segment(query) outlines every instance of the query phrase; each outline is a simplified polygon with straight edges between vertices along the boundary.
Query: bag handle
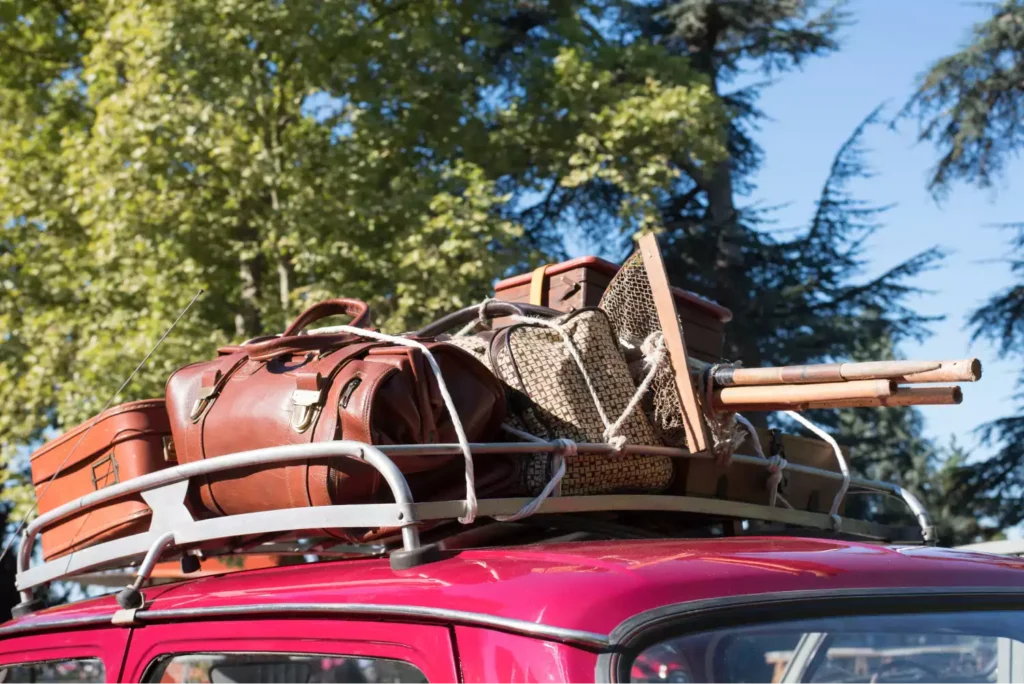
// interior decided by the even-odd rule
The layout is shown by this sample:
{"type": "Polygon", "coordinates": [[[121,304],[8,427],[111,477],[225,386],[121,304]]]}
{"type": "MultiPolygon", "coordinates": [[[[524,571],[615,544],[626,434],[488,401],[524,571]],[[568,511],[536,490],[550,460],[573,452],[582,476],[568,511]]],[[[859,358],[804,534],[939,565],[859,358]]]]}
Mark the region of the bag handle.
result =
{"type": "Polygon", "coordinates": [[[299,315],[283,333],[282,338],[298,334],[310,324],[332,315],[349,315],[354,318],[349,325],[353,327],[368,328],[371,324],[369,307],[363,300],[344,298],[335,298],[322,301],[309,307],[299,315]]]}
{"type": "Polygon", "coordinates": [[[363,300],[344,298],[334,298],[317,303],[304,310],[288,327],[280,336],[267,336],[255,338],[241,345],[233,345],[217,349],[220,355],[242,352],[250,359],[257,361],[266,361],[287,353],[299,353],[317,350],[350,342],[355,338],[348,334],[309,335],[301,334],[303,329],[315,322],[329,316],[343,314],[353,316],[350,326],[368,328],[370,324],[370,308],[363,300]]]}
{"type": "Polygon", "coordinates": [[[465,325],[478,318],[491,319],[502,316],[517,315],[521,316],[528,315],[543,318],[553,318],[565,313],[548,307],[529,304],[490,300],[481,304],[473,305],[448,314],[411,334],[418,337],[433,337],[442,334],[459,325],[465,325]]]}

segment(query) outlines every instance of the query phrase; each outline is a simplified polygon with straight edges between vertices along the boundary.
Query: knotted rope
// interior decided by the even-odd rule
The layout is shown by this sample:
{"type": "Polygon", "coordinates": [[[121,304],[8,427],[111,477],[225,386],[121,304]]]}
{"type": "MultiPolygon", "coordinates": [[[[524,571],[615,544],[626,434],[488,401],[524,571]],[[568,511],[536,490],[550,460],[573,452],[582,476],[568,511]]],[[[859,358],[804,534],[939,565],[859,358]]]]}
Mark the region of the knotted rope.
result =
{"type": "MultiPolygon", "coordinates": [[[[550,441],[555,447],[552,453],[552,464],[554,471],[552,477],[539,494],[532,500],[515,513],[508,516],[494,516],[496,520],[503,522],[514,522],[530,516],[537,512],[545,500],[552,495],[560,495],[560,483],[566,472],[566,458],[577,456],[577,443],[568,439],[558,438],[550,441]]],[[[504,429],[522,438],[540,443],[548,444],[548,442],[522,431],[503,425],[504,429]]]]}
{"type": "MultiPolygon", "coordinates": [[[[697,391],[698,398],[701,403],[705,421],[711,438],[711,450],[718,464],[725,466],[730,464],[732,455],[744,439],[737,426],[737,414],[726,411],[718,412],[714,410],[714,373],[722,367],[738,367],[740,364],[718,363],[706,366],[702,372],[697,375],[698,384],[697,391]]],[[[700,364],[691,359],[691,363],[700,364]]]]}
{"type": "Polygon", "coordinates": [[[477,327],[486,328],[489,323],[489,319],[486,315],[486,309],[489,304],[499,300],[489,297],[483,300],[479,306],[477,317],[454,334],[453,337],[462,337],[466,336],[477,327]]]}
{"type": "Polygon", "coordinates": [[[785,469],[788,465],[788,460],[776,454],[769,458],[765,454],[761,446],[759,437],[753,424],[739,413],[734,414],[736,422],[747,431],[753,446],[756,455],[767,461],[767,465],[770,475],[766,485],[769,491],[769,505],[775,508],[777,499],[786,507],[792,509],[791,505],[779,491],[785,469]]]}

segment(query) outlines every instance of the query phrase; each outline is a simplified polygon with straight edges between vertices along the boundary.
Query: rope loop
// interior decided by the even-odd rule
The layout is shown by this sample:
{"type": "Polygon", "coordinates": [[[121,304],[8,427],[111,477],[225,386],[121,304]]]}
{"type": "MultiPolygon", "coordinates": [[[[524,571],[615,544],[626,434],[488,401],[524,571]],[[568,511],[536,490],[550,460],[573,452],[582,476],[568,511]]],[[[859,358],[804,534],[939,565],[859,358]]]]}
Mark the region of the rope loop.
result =
{"type": "Polygon", "coordinates": [[[845,458],[838,444],[833,437],[820,427],[796,412],[792,411],[785,411],[785,414],[792,418],[831,445],[836,456],[843,478],[841,486],[834,499],[829,514],[832,519],[837,532],[841,524],[841,517],[837,514],[849,487],[851,474],[845,458]]]}
{"type": "Polygon", "coordinates": [[[477,318],[467,324],[453,335],[453,337],[462,337],[467,335],[471,332],[478,326],[482,328],[487,327],[489,320],[486,315],[487,306],[497,300],[491,297],[486,297],[479,306],[477,318]]]}
{"type": "Polygon", "coordinates": [[[501,522],[514,522],[530,516],[537,512],[545,500],[553,495],[559,496],[561,482],[566,472],[566,458],[576,456],[578,452],[578,446],[572,439],[558,438],[549,442],[553,447],[551,464],[554,471],[552,477],[539,494],[514,514],[507,516],[495,516],[495,519],[501,522]]]}

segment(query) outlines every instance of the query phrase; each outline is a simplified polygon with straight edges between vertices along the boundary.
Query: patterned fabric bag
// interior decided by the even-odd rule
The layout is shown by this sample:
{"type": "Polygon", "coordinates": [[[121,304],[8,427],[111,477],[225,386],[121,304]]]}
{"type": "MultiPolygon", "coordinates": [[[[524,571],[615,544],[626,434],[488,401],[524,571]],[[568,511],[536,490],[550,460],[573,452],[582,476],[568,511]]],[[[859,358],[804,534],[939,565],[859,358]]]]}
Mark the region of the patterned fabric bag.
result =
{"type": "MultiPolygon", "coordinates": [[[[632,409],[622,417],[637,391],[606,313],[598,308],[586,308],[554,318],[541,318],[537,308],[530,308],[533,318],[514,317],[517,322],[480,335],[456,336],[448,341],[476,354],[506,385],[509,425],[544,439],[566,438],[578,442],[605,442],[647,445],[659,444],[658,437],[641,408],[632,409]]],[[[562,495],[581,495],[620,492],[661,492],[671,485],[675,468],[670,457],[629,454],[610,456],[577,454],[565,457],[566,472],[560,483],[562,495]]],[[[549,453],[520,458],[518,492],[536,497],[555,474],[554,458],[549,453]]],[[[494,302],[465,310],[470,316],[484,319],[494,315],[516,314],[519,308],[494,302]]]]}

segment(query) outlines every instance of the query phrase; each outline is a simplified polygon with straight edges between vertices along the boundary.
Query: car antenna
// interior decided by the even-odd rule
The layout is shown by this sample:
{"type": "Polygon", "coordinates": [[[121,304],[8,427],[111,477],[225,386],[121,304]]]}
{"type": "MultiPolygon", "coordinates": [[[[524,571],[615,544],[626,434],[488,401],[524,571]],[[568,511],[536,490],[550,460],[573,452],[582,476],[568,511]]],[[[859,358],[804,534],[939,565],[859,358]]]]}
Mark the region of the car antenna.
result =
{"type": "MultiPolygon", "coordinates": [[[[19,536],[30,518],[36,513],[39,499],[46,493],[53,482],[58,476],[73,454],[83,442],[88,434],[99,421],[94,421],[83,433],[72,449],[68,453],[53,474],[45,483],[45,488],[36,496],[36,500],[30,510],[19,522],[17,528],[7,541],[0,555],[0,563],[4,559],[12,546],[15,538],[19,536]]],[[[137,366],[108,400],[98,415],[106,411],[111,405],[118,395],[122,392],[164,341],[193,305],[205,291],[201,288],[156,342],[137,366]]]]}

